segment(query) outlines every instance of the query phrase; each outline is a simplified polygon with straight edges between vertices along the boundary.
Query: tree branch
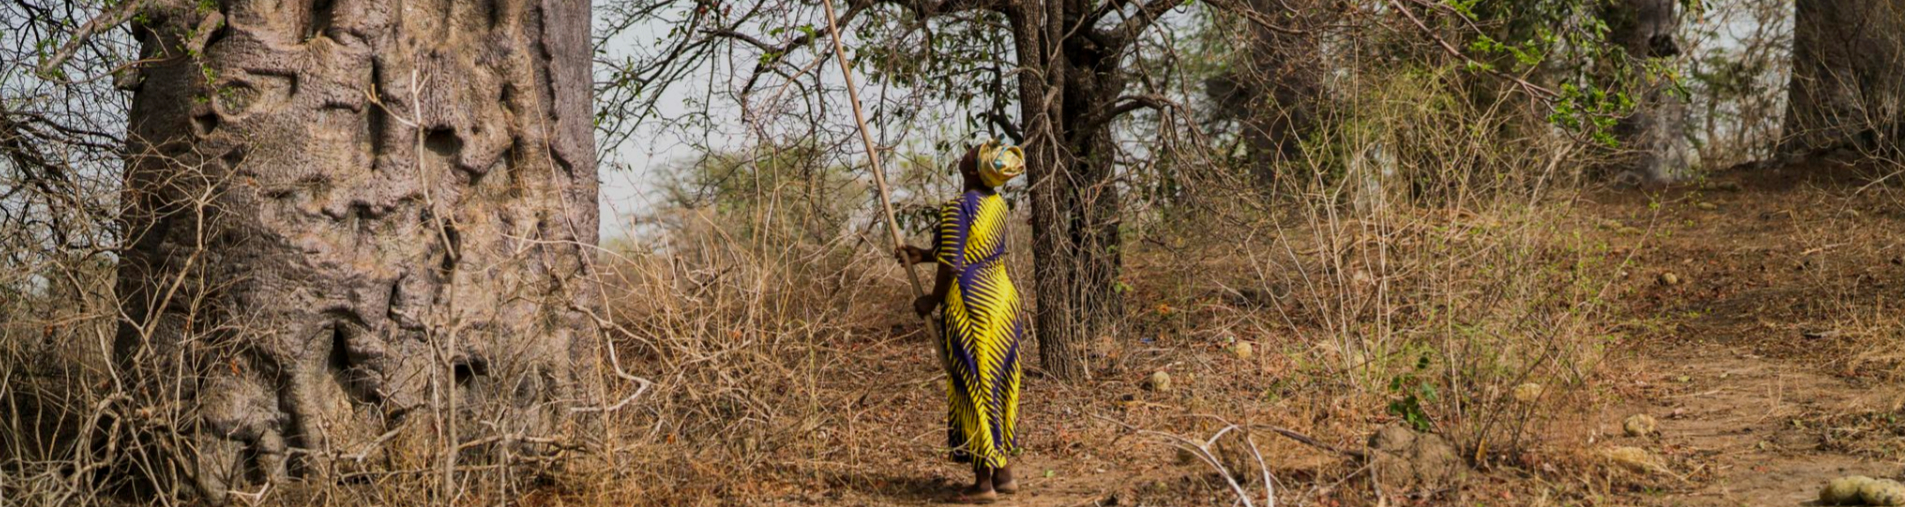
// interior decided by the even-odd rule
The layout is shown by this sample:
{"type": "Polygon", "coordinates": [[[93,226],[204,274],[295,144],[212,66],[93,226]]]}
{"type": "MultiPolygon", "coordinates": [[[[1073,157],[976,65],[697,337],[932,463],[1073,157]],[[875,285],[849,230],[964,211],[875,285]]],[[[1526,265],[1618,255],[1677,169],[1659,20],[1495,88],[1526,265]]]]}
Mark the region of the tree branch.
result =
{"type": "MultiPolygon", "coordinates": [[[[709,35],[718,37],[736,39],[747,43],[765,52],[772,53],[783,52],[788,48],[784,46],[777,46],[768,42],[747,34],[736,31],[730,28],[714,28],[701,30],[702,32],[709,35]]],[[[794,41],[788,44],[794,44],[794,41]]]]}
{"type": "Polygon", "coordinates": [[[1006,13],[1006,9],[1012,2],[1004,0],[939,0],[935,1],[919,0],[881,0],[881,3],[896,4],[913,11],[922,20],[940,15],[973,10],[988,10],[1002,13],[1006,13]]]}
{"type": "MultiPolygon", "coordinates": [[[[773,44],[753,36],[739,32],[731,28],[704,29],[703,32],[712,36],[740,40],[761,50],[768,58],[756,64],[743,88],[743,94],[750,93],[757,83],[759,78],[795,49],[810,45],[817,40],[818,31],[802,33],[778,45],[773,44]]],[[[836,21],[843,26],[874,4],[866,2],[850,2],[849,6],[836,21]]],[[[824,54],[816,59],[825,59],[824,54]]]]}
{"type": "Polygon", "coordinates": [[[1082,126],[1076,131],[1087,132],[1132,111],[1143,108],[1161,110],[1174,106],[1172,101],[1160,94],[1150,94],[1137,96],[1126,96],[1113,101],[1113,105],[1109,108],[1098,111],[1083,118],[1082,126]]]}
{"type": "Polygon", "coordinates": [[[81,46],[94,35],[101,31],[123,23],[130,19],[146,4],[148,0],[128,0],[91,19],[74,32],[73,37],[52,54],[40,63],[38,73],[42,78],[51,79],[57,75],[57,69],[78,52],[81,46]]]}
{"type": "MultiPolygon", "coordinates": [[[[935,1],[919,0],[850,0],[849,4],[836,21],[841,26],[845,26],[863,12],[879,4],[895,5],[914,12],[915,16],[922,20],[941,15],[976,10],[988,10],[1005,13],[1011,2],[1006,0],[939,0],[935,1]]],[[[743,89],[745,93],[752,90],[760,76],[794,50],[813,44],[817,39],[818,31],[803,33],[777,45],[748,34],[742,33],[730,27],[705,29],[701,32],[716,37],[738,40],[757,48],[771,57],[756,65],[743,89]]]]}
{"type": "Polygon", "coordinates": [[[996,126],[1007,136],[1017,142],[1023,142],[1024,137],[1020,128],[1014,124],[1009,116],[997,110],[987,110],[983,114],[986,120],[996,126]]]}
{"type": "MultiPolygon", "coordinates": [[[[1304,29],[1282,26],[1271,22],[1265,14],[1246,5],[1238,5],[1235,1],[1225,0],[1207,0],[1206,3],[1222,12],[1238,15],[1250,24],[1270,31],[1287,35],[1300,35],[1308,32],[1304,29]]],[[[1295,18],[1301,19],[1305,14],[1284,3],[1282,7],[1285,12],[1295,18]]]]}
{"type": "Polygon", "coordinates": [[[1133,17],[1126,18],[1113,30],[1102,36],[1106,43],[1108,49],[1115,50],[1122,48],[1134,40],[1170,10],[1183,4],[1181,1],[1169,0],[1152,0],[1139,8],[1133,17]]]}
{"type": "MultiPolygon", "coordinates": [[[[1408,7],[1391,0],[1391,4],[1416,26],[1449,54],[1465,62],[1480,65],[1481,63],[1474,60],[1463,53],[1420,20],[1408,7]]],[[[1524,79],[1493,68],[1484,66],[1493,75],[1513,82],[1533,96],[1539,98],[1551,98],[1559,95],[1550,89],[1531,83],[1524,79]]],[[[1408,0],[1409,2],[1429,8],[1434,6],[1419,0],[1408,0]]]]}

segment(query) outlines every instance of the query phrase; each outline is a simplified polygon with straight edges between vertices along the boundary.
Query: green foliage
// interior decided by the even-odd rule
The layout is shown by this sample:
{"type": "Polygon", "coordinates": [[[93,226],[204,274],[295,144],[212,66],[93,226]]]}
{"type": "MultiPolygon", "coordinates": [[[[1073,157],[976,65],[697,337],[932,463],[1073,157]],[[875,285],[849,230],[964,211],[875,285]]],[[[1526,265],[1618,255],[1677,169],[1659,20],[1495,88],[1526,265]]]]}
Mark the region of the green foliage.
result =
{"type": "MultiPolygon", "coordinates": [[[[1552,125],[1585,137],[1610,149],[1620,144],[1611,131],[1620,119],[1631,114],[1636,106],[1635,97],[1665,81],[1669,93],[1686,94],[1672,68],[1659,60],[1631,55],[1613,37],[1633,24],[1617,3],[1607,0],[1540,0],[1525,2],[1483,2],[1479,0],[1445,0],[1443,4],[1462,19],[1448,21],[1453,26],[1478,27],[1467,32],[1464,69],[1471,72],[1500,72],[1532,80],[1559,84],[1552,96],[1544,97],[1552,109],[1547,118],[1552,125]]],[[[1684,9],[1694,12],[1701,8],[1699,0],[1687,0],[1684,9]]]]}
{"type": "Polygon", "coordinates": [[[1610,93],[1604,89],[1592,88],[1584,90],[1571,83],[1562,85],[1560,96],[1554,101],[1553,110],[1547,117],[1550,123],[1571,131],[1585,132],[1594,141],[1610,148],[1618,147],[1618,141],[1612,134],[1612,129],[1625,114],[1633,108],[1633,103],[1627,94],[1619,92],[1610,93]]]}
{"type": "Polygon", "coordinates": [[[1424,432],[1432,430],[1434,424],[1424,407],[1424,403],[1435,404],[1438,399],[1438,393],[1434,383],[1421,376],[1429,374],[1428,369],[1432,363],[1432,356],[1426,351],[1419,356],[1412,369],[1399,374],[1391,378],[1388,388],[1394,397],[1387,408],[1389,413],[1401,418],[1415,430],[1424,432]]]}

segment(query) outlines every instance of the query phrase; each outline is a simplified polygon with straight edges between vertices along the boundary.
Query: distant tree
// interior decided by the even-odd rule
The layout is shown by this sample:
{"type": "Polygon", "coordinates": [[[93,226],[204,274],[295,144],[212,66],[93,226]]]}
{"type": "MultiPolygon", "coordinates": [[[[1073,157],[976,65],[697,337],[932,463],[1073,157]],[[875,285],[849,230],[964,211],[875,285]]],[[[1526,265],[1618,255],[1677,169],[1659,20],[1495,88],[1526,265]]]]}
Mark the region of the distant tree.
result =
{"type": "MultiPolygon", "coordinates": [[[[1687,136],[1687,112],[1673,59],[1680,54],[1679,31],[1681,11],[1691,0],[1538,0],[1526,2],[1469,1],[1451,3],[1477,25],[1466,48],[1492,69],[1505,70],[1552,89],[1553,124],[1611,147],[1617,152],[1606,172],[1616,177],[1630,175],[1655,183],[1671,182],[1691,175],[1691,148],[1687,136]]],[[[1484,101],[1495,95],[1496,87],[1480,87],[1484,101]]]]}
{"type": "MultiPolygon", "coordinates": [[[[1684,94],[1668,76],[1636,79],[1627,87],[1635,107],[1615,125],[1614,133],[1628,155],[1622,158],[1628,170],[1650,182],[1661,183],[1676,181],[1691,176],[1690,157],[1692,150],[1688,135],[1688,114],[1684,94]]],[[[1608,39],[1623,51],[1616,54],[1628,60],[1617,68],[1628,68],[1637,73],[1648,73],[1648,63],[1680,55],[1680,44],[1676,37],[1680,22],[1677,10],[1682,0],[1620,0],[1603,5],[1600,16],[1609,28],[1608,39]]]]}
{"type": "Polygon", "coordinates": [[[1267,178],[1270,163],[1299,156],[1298,142],[1340,113],[1330,103],[1339,97],[1326,78],[1339,72],[1352,75],[1372,69],[1433,68],[1454,65],[1479,79],[1465,80],[1468,100],[1479,105],[1493,104],[1509,94],[1522,94],[1566,134],[1607,146],[1622,154],[1610,172],[1634,173],[1652,181],[1669,181],[1686,176],[1690,165],[1683,95],[1674,74],[1680,11],[1687,0],[1538,0],[1518,2],[1400,0],[1345,4],[1309,2],[1248,2],[1237,12],[1283,20],[1282,24],[1220,20],[1249,27],[1233,67],[1208,82],[1207,93],[1219,107],[1218,117],[1237,116],[1242,122],[1240,133],[1253,172],[1267,178]]]}
{"type": "Polygon", "coordinates": [[[1302,141],[1317,127],[1322,111],[1319,103],[1324,97],[1323,80],[1330,68],[1323,46],[1325,31],[1318,27],[1326,14],[1317,0],[1287,2],[1253,0],[1243,3],[1251,16],[1290,18],[1289,27],[1251,21],[1244,16],[1225,16],[1215,22],[1235,24],[1243,42],[1225,71],[1205,80],[1205,92],[1212,102],[1214,118],[1239,122],[1239,138],[1245,149],[1245,163],[1260,186],[1273,184],[1279,164],[1300,158],[1302,141]]]}
{"type": "Polygon", "coordinates": [[[1905,62],[1905,4],[1892,0],[1798,0],[1795,4],[1792,55],[1793,63],[1782,151],[1804,151],[1842,148],[1895,151],[1905,147],[1899,137],[1905,130],[1905,62]]]}

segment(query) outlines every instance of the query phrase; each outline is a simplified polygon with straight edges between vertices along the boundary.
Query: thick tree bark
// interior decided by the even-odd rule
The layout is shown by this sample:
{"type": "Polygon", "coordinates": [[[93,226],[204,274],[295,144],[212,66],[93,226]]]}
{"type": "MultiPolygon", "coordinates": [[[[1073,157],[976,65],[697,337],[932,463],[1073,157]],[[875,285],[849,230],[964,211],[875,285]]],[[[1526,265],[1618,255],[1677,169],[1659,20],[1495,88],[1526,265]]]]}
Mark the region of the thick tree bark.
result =
{"type": "Polygon", "coordinates": [[[1121,296],[1117,289],[1121,259],[1119,230],[1120,196],[1115,183],[1115,151],[1106,115],[1125,87],[1115,48],[1102,47],[1089,38],[1068,32],[1094,10],[1090,2],[1075,1],[1023,2],[1010,15],[1019,64],[1039,72],[1019,74],[1020,100],[1032,197],[1034,283],[1037,299],[1035,330],[1041,349],[1040,365],[1048,374],[1065,379],[1085,378],[1088,374],[1085,346],[1092,338],[1110,331],[1109,326],[1122,316],[1121,296]]]}
{"type": "Polygon", "coordinates": [[[457,445],[485,437],[550,434],[577,397],[578,359],[595,340],[590,311],[597,303],[587,258],[597,239],[597,187],[590,104],[589,3],[585,0],[268,1],[224,0],[214,6],[175,2],[148,8],[138,32],[146,60],[130,116],[126,230],[131,240],[120,265],[119,291],[127,312],[115,348],[141,411],[177,414],[182,441],[166,444],[184,477],[214,502],[234,488],[285,477],[320,476],[355,466],[428,467],[494,447],[457,445]]]}
{"type": "MultiPolygon", "coordinates": [[[[1653,82],[1643,83],[1632,92],[1637,110],[1616,124],[1614,133],[1631,155],[1624,160],[1628,170],[1651,182],[1664,183],[1683,179],[1691,175],[1694,156],[1686,132],[1689,114],[1683,99],[1669,92],[1672,84],[1663,78],[1653,82]]],[[[1680,54],[1675,36],[1680,23],[1675,8],[1680,0],[1622,0],[1609,6],[1602,16],[1610,28],[1610,38],[1624,48],[1629,57],[1634,59],[1671,57],[1680,54]]]]}
{"type": "Polygon", "coordinates": [[[1901,126],[1905,119],[1905,6],[1894,0],[1797,0],[1795,7],[1793,66],[1782,152],[1823,150],[1842,147],[1868,149],[1901,149],[1901,126]]]}

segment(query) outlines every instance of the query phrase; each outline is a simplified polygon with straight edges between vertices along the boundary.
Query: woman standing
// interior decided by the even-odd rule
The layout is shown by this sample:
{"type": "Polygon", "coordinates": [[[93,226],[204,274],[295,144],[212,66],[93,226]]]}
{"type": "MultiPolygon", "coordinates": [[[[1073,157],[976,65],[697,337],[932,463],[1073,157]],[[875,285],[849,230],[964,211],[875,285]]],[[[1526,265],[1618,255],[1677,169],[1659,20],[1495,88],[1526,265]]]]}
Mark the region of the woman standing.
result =
{"type": "Polygon", "coordinates": [[[935,262],[939,265],[933,292],[915,300],[914,310],[924,317],[941,304],[945,305],[940,320],[940,353],[948,375],[949,439],[953,461],[972,464],[976,481],[955,499],[962,503],[992,503],[1000,493],[1011,494],[1018,489],[1007,460],[1020,452],[1015,431],[1021,373],[1018,354],[1023,325],[1020,300],[1003,263],[1007,208],[997,188],[1024,171],[1018,147],[1002,148],[995,140],[968,151],[956,165],[964,180],[964,192],[942,206],[933,249],[903,246],[895,253],[908,264],[935,262]]]}

